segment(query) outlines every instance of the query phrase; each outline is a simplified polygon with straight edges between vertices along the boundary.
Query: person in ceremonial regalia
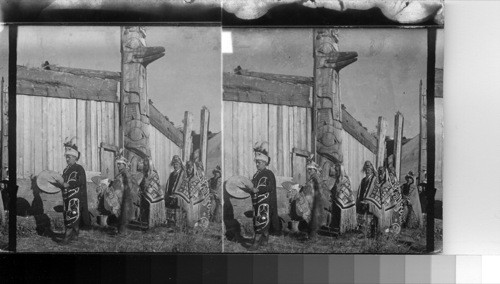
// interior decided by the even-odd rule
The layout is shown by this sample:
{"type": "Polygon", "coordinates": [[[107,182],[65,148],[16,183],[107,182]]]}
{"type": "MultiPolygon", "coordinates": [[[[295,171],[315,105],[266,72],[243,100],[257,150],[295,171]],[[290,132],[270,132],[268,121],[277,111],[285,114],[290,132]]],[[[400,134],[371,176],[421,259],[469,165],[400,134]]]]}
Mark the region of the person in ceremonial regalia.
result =
{"type": "Polygon", "coordinates": [[[212,209],[211,216],[212,216],[210,221],[215,222],[221,222],[221,211],[220,213],[221,205],[221,197],[220,199],[221,191],[221,181],[222,183],[221,174],[221,170],[220,166],[216,166],[216,167],[212,172],[214,176],[209,180],[209,184],[211,200],[212,209]]]}
{"type": "Polygon", "coordinates": [[[90,214],[88,210],[86,186],[86,173],[82,166],[76,163],[80,157],[80,153],[75,143],[74,138],[64,143],[67,166],[62,173],[63,182],[55,185],[61,188],[64,208],[63,215],[64,219],[65,233],[62,243],[66,244],[73,240],[78,238],[80,227],[90,226],[90,214]]]}
{"type": "Polygon", "coordinates": [[[398,214],[397,212],[399,208],[400,199],[395,198],[397,195],[397,190],[396,193],[388,171],[385,167],[381,166],[378,169],[378,173],[377,180],[374,186],[367,191],[365,200],[368,205],[368,211],[373,214],[377,232],[393,232],[399,233],[400,230],[398,214]]]}
{"type": "Polygon", "coordinates": [[[149,228],[151,228],[165,223],[166,219],[166,214],[164,200],[164,191],[160,187],[160,182],[158,172],[154,168],[153,162],[150,157],[145,157],[143,161],[143,176],[139,186],[141,193],[141,216],[140,220],[147,223],[149,228]]]}
{"type": "Polygon", "coordinates": [[[410,228],[423,228],[423,218],[419,195],[417,187],[415,184],[414,172],[410,171],[405,177],[406,183],[401,186],[402,190],[404,211],[402,223],[403,227],[410,228]]]}
{"type": "Polygon", "coordinates": [[[113,186],[116,191],[121,191],[122,196],[120,204],[120,213],[119,218],[118,232],[122,233],[126,232],[130,221],[138,219],[140,212],[140,198],[138,188],[139,187],[135,186],[134,179],[130,172],[130,165],[127,159],[121,154],[117,157],[116,161],[118,172],[113,182],[113,186]]]}
{"type": "Polygon", "coordinates": [[[268,154],[267,142],[257,143],[254,148],[255,162],[257,170],[252,179],[253,187],[251,190],[251,196],[254,213],[253,222],[255,235],[254,238],[253,243],[249,248],[249,250],[257,250],[262,246],[266,246],[269,238],[269,234],[279,234],[281,231],[277,208],[276,178],[273,172],[267,168],[270,162],[270,158],[268,154]]]}
{"type": "Polygon", "coordinates": [[[365,161],[363,166],[362,171],[365,175],[362,180],[359,186],[357,194],[356,204],[356,208],[358,228],[362,231],[364,235],[373,236],[374,231],[373,216],[369,211],[369,207],[366,199],[367,193],[373,189],[376,183],[376,174],[375,169],[373,165],[370,161],[365,161]]]}
{"type": "Polygon", "coordinates": [[[331,204],[332,220],[330,227],[335,230],[338,230],[341,235],[347,231],[354,230],[357,226],[356,203],[353,191],[351,189],[351,183],[349,178],[346,173],[343,165],[337,163],[335,166],[335,183],[332,189],[331,196],[332,200],[331,204]]]}
{"type": "Polygon", "coordinates": [[[185,177],[185,172],[181,158],[177,155],[173,156],[170,166],[173,167],[173,171],[170,174],[166,184],[165,193],[165,201],[167,220],[169,226],[174,226],[179,223],[179,219],[181,215],[180,209],[177,198],[173,194],[180,186],[182,182],[185,177]]]}
{"type": "Polygon", "coordinates": [[[315,239],[318,231],[323,223],[325,215],[324,212],[324,208],[325,208],[323,200],[321,186],[319,181],[320,167],[312,160],[308,160],[307,169],[309,179],[304,189],[304,193],[308,196],[310,196],[311,204],[311,208],[309,226],[309,239],[315,239]]]}

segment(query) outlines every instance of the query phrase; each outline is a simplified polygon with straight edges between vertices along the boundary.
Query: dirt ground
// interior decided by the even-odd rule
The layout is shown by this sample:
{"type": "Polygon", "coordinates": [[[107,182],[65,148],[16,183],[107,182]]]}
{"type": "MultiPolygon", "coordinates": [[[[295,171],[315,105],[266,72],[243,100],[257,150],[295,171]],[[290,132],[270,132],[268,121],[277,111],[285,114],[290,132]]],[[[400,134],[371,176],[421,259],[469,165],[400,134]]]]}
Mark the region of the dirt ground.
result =
{"type": "MultiPolygon", "coordinates": [[[[398,237],[390,236],[381,236],[376,239],[370,239],[365,237],[360,233],[352,232],[339,236],[332,236],[320,235],[314,240],[307,240],[304,234],[285,234],[282,236],[270,236],[268,246],[255,251],[255,253],[333,253],[354,254],[358,253],[389,254],[412,254],[425,253],[426,247],[426,241],[425,228],[417,230],[404,229],[398,237]]],[[[225,238],[224,243],[224,253],[248,253],[248,244],[229,241],[225,238]]],[[[442,220],[435,219],[435,253],[442,252],[442,220]]],[[[252,233],[245,226],[242,230],[242,235],[249,240],[252,238],[252,233]]]]}

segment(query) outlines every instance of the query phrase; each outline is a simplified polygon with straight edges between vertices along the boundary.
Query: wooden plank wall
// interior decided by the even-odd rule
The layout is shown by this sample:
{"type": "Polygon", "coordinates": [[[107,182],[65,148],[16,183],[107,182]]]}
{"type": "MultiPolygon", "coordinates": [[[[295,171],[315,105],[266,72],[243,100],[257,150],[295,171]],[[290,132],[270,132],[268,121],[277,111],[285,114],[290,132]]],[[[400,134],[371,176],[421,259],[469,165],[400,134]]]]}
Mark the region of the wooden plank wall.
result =
{"type": "MultiPolygon", "coordinates": [[[[258,141],[268,141],[271,160],[269,168],[278,176],[292,177],[292,148],[296,148],[311,151],[311,133],[309,125],[311,124],[311,115],[309,109],[295,106],[247,103],[230,101],[224,101],[224,175],[226,179],[235,175],[240,175],[250,177],[255,173],[255,165],[253,161],[253,144],[258,141]]],[[[305,160],[301,166],[305,167],[305,160]]]]}
{"type": "Polygon", "coordinates": [[[66,167],[63,144],[65,138],[76,136],[77,142],[81,155],[79,163],[88,171],[98,172],[105,168],[109,168],[108,176],[114,175],[114,160],[108,158],[113,156],[109,153],[102,153],[103,157],[108,157],[102,159],[99,146],[102,141],[113,146],[118,143],[119,108],[117,103],[109,102],[34,96],[18,95],[17,100],[17,171],[19,178],[29,178],[31,174],[35,175],[44,170],[48,169],[60,172],[66,167]]]}
{"type": "Polygon", "coordinates": [[[158,172],[160,179],[160,184],[163,188],[165,186],[169,175],[171,171],[170,163],[174,155],[182,156],[182,148],[177,145],[172,141],[167,138],[166,136],[153,126],[150,126],[150,140],[151,154],[155,168],[158,172]]]}
{"type": "Polygon", "coordinates": [[[376,154],[372,152],[366,147],[346,131],[343,131],[343,144],[344,164],[346,172],[350,179],[351,183],[351,188],[356,192],[364,175],[361,171],[365,161],[371,161],[374,166],[376,162],[376,154]]]}

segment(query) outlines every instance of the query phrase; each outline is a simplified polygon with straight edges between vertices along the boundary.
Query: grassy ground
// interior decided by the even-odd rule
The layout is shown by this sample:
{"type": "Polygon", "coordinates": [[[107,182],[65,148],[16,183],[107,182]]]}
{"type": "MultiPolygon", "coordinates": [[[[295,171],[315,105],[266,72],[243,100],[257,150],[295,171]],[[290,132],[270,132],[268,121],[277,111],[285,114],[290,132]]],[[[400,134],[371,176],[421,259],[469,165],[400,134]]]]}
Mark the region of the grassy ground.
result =
{"type": "MultiPolygon", "coordinates": [[[[20,230],[18,221],[18,230],[17,251],[22,252],[86,252],[90,253],[117,252],[195,252],[203,253],[206,252],[221,252],[221,228],[220,224],[211,223],[207,229],[194,229],[190,231],[178,229],[174,230],[166,227],[159,227],[151,229],[147,231],[140,231],[130,230],[126,233],[118,235],[110,234],[108,230],[100,229],[96,227],[90,230],[86,231],[81,230],[78,240],[72,242],[67,245],[61,245],[49,236],[41,236],[34,231],[26,228],[20,230]]],[[[55,233],[62,233],[62,224],[55,224],[56,228],[55,233]]]]}
{"type": "MultiPolygon", "coordinates": [[[[414,230],[404,229],[398,237],[390,236],[381,236],[377,239],[372,239],[366,238],[360,233],[347,233],[338,237],[324,236],[319,236],[314,240],[304,240],[303,234],[289,234],[282,236],[270,236],[269,242],[268,246],[260,249],[255,253],[342,253],[351,254],[355,253],[392,254],[410,254],[425,253],[426,247],[425,232],[425,228],[418,230],[414,230]]],[[[248,252],[245,244],[224,240],[224,252],[229,253],[244,253],[248,252]]],[[[435,231],[435,244],[436,252],[440,252],[442,248],[442,221],[436,218],[435,231]]],[[[244,237],[250,239],[251,235],[245,225],[242,229],[244,237]]]]}

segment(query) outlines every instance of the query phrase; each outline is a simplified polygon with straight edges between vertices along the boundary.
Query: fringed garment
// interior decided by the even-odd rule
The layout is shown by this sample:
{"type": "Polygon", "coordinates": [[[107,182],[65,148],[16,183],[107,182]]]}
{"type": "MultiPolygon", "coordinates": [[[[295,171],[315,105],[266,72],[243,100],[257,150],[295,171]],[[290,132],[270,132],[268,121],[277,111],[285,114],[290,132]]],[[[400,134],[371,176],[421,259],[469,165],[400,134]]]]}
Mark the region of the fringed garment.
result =
{"type": "Polygon", "coordinates": [[[358,228],[367,235],[371,228],[373,220],[373,215],[369,211],[369,207],[367,203],[366,197],[368,192],[373,192],[376,182],[376,177],[373,173],[372,175],[363,177],[363,178],[358,189],[356,204],[356,208],[358,228]]]}
{"type": "Polygon", "coordinates": [[[210,193],[211,203],[211,207],[212,207],[210,215],[211,215],[211,220],[209,221],[220,223],[222,219],[221,210],[221,196],[220,198],[222,182],[221,184],[221,177],[212,177],[209,181],[210,193]]]}
{"type": "Polygon", "coordinates": [[[399,190],[396,185],[392,183],[388,178],[385,178],[381,181],[377,181],[374,186],[370,188],[366,195],[366,200],[368,204],[368,211],[374,215],[377,219],[378,227],[379,231],[383,232],[389,228],[392,232],[399,233],[400,229],[400,215],[402,214],[401,199],[401,195],[399,190]]]}
{"type": "Polygon", "coordinates": [[[357,226],[356,204],[356,200],[353,193],[351,189],[350,179],[346,176],[343,176],[340,181],[336,182],[332,190],[332,210],[331,208],[332,217],[331,228],[338,228],[340,233],[342,234],[350,230],[354,230],[357,226]]]}
{"type": "Polygon", "coordinates": [[[85,171],[81,165],[74,164],[68,166],[63,172],[62,176],[65,183],[69,184],[69,187],[62,189],[62,193],[64,208],[64,224],[66,228],[78,228],[80,224],[84,226],[90,226],[90,218],[87,201],[86,180],[86,176],[85,171]]]}
{"type": "Polygon", "coordinates": [[[164,199],[164,191],[160,187],[159,180],[159,176],[156,170],[152,170],[147,174],[149,175],[142,179],[141,185],[143,206],[140,207],[144,212],[144,216],[148,224],[150,228],[166,223],[166,213],[164,199]]]}
{"type": "Polygon", "coordinates": [[[277,233],[281,231],[278,215],[276,185],[276,180],[273,172],[268,169],[263,169],[255,173],[252,179],[252,181],[254,188],[258,189],[258,193],[251,193],[252,202],[254,211],[253,226],[254,224],[254,232],[257,234],[267,233],[268,232],[272,234],[277,233]]]}
{"type": "Polygon", "coordinates": [[[403,227],[410,228],[423,228],[423,218],[421,206],[417,187],[415,185],[406,183],[402,185],[403,203],[404,211],[402,223],[403,227]]]}
{"type": "Polygon", "coordinates": [[[312,195],[311,218],[309,224],[309,234],[314,233],[318,231],[320,227],[324,224],[325,220],[325,206],[322,193],[322,189],[316,175],[313,175],[308,182],[310,187],[313,189],[312,195]]]}
{"type": "Polygon", "coordinates": [[[178,206],[186,213],[187,222],[188,226],[192,227],[198,224],[205,227],[209,223],[211,207],[210,192],[208,182],[204,177],[202,173],[195,171],[191,177],[187,176],[181,183],[178,189],[173,192],[173,196],[177,197],[178,206]]]}
{"type": "Polygon", "coordinates": [[[167,181],[166,188],[165,200],[166,212],[166,216],[168,221],[174,224],[178,224],[181,220],[181,213],[177,198],[173,193],[178,191],[182,182],[185,178],[185,172],[183,168],[178,171],[173,171],[170,175],[167,181]]]}

